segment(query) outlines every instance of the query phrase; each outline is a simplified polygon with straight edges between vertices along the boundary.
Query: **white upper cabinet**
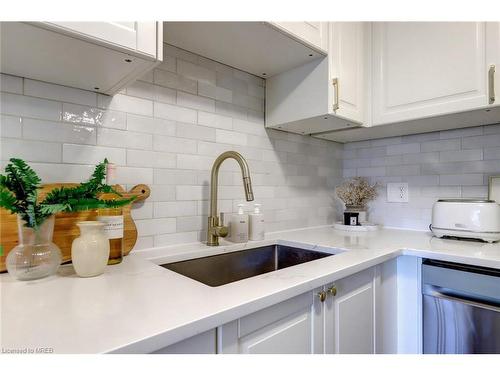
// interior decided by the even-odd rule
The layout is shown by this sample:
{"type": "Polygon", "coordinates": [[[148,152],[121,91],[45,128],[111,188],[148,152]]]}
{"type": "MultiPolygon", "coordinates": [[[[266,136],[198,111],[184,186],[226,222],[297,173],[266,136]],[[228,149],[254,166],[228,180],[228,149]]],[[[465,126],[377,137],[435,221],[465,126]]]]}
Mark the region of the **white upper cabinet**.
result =
{"type": "Polygon", "coordinates": [[[299,40],[326,52],[328,48],[328,22],[309,22],[305,21],[303,22],[268,22],[271,24],[299,39],[299,40]]]}
{"type": "Polygon", "coordinates": [[[162,58],[162,23],[152,22],[61,22],[57,23],[39,22],[30,23],[18,22],[0,22],[1,34],[0,72],[4,73],[112,95],[120,90],[156,65],[162,58]]]}
{"type": "Polygon", "coordinates": [[[373,124],[377,125],[476,109],[488,105],[488,85],[487,36],[486,23],[482,22],[385,22],[373,24],[373,124]]]}
{"type": "Polygon", "coordinates": [[[365,52],[367,45],[366,41],[368,32],[367,25],[361,22],[336,22],[330,24],[329,51],[329,67],[330,79],[333,85],[329,85],[331,102],[333,103],[335,115],[361,123],[365,123],[365,98],[366,94],[365,85],[365,73],[364,73],[366,58],[365,52]]]}
{"type": "Polygon", "coordinates": [[[89,38],[95,41],[100,41],[114,45],[118,47],[130,49],[139,53],[149,55],[156,58],[157,52],[157,23],[153,21],[134,22],[45,22],[46,26],[56,28],[63,32],[67,32],[77,36],[89,38]]]}
{"type": "Polygon", "coordinates": [[[302,65],[326,55],[326,49],[321,46],[326,45],[325,34],[325,23],[301,22],[282,23],[268,22],[183,22],[164,22],[164,41],[175,46],[264,78],[268,78],[302,65]]]}
{"type": "Polygon", "coordinates": [[[365,86],[365,64],[367,56],[366,52],[369,32],[369,24],[361,22],[329,23],[328,58],[318,59],[270,78],[266,82],[266,126],[302,134],[314,134],[342,129],[363,124],[365,120],[364,108],[366,91],[365,86]]]}

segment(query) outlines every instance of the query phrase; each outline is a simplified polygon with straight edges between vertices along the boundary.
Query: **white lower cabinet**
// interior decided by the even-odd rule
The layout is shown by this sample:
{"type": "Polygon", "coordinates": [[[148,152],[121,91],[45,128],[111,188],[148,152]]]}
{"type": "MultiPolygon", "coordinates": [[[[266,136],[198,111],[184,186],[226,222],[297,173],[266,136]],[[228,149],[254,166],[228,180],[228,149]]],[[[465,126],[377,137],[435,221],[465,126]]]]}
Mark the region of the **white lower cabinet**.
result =
{"type": "Polygon", "coordinates": [[[328,296],[324,303],[324,325],[325,353],[344,354],[375,354],[375,306],[376,302],[375,287],[375,268],[371,268],[335,282],[326,288],[328,296]]]}
{"type": "Polygon", "coordinates": [[[316,333],[322,330],[322,309],[321,302],[315,296],[315,292],[311,291],[285,301],[226,324],[218,328],[218,353],[229,354],[245,353],[250,354],[304,354],[315,353],[321,350],[322,344],[321,337],[316,333]]]}
{"type": "MultiPolygon", "coordinates": [[[[393,259],[385,263],[359,272],[266,308],[223,325],[216,328],[160,350],[154,353],[178,353],[261,354],[357,354],[394,353],[398,352],[398,324],[397,309],[398,302],[397,289],[397,260],[393,259]]],[[[405,352],[418,352],[416,348],[405,352]]]]}
{"type": "Polygon", "coordinates": [[[224,325],[218,329],[218,353],[289,354],[303,354],[360,353],[365,354],[376,353],[375,344],[376,268],[371,268],[340,280],[330,283],[319,289],[306,293],[224,325]]]}

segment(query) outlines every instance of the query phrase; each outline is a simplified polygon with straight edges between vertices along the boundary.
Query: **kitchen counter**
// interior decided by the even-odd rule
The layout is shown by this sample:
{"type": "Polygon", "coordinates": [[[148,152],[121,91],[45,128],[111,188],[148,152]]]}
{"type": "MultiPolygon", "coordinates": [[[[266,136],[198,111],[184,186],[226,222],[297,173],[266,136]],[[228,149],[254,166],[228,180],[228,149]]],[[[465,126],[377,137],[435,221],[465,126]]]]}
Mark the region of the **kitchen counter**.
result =
{"type": "Polygon", "coordinates": [[[84,279],[76,276],[71,265],[62,266],[58,275],[37,281],[19,282],[4,274],[0,276],[1,321],[0,332],[2,351],[22,349],[51,348],[57,353],[147,353],[161,348],[333,281],[402,255],[410,255],[489,267],[500,269],[500,243],[490,244],[472,241],[443,240],[434,237],[428,232],[388,229],[372,232],[342,232],[329,226],[268,234],[265,240],[236,245],[223,240],[222,246],[212,248],[200,243],[138,251],[125,258],[121,264],[107,267],[105,274],[99,277],[84,279]],[[334,253],[334,256],[242,280],[219,287],[210,287],[158,266],[164,263],[267,245],[280,243],[334,253]]]}

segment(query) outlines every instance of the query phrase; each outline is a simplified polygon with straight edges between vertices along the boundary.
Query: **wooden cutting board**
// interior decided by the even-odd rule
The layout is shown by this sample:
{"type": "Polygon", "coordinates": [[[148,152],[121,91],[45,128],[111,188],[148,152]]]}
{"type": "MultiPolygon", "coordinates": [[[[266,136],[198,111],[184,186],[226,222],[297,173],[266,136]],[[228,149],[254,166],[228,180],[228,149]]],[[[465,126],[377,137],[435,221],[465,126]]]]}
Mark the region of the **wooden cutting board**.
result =
{"type": "MultiPolygon", "coordinates": [[[[61,250],[64,262],[71,260],[71,246],[74,239],[80,235],[76,222],[96,219],[96,211],[84,211],[74,213],[61,213],[56,215],[55,221],[53,241],[61,250]]],[[[119,192],[125,198],[136,196],[134,202],[123,207],[124,223],[124,255],[128,255],[133,248],[137,240],[137,229],[131,214],[131,210],[132,204],[145,199],[151,194],[148,185],[137,185],[127,192],[119,185],[114,186],[115,190],[119,192]]],[[[18,244],[18,239],[17,216],[0,207],[0,243],[3,247],[3,254],[0,258],[0,272],[6,271],[5,262],[7,254],[18,244]]],[[[43,199],[46,194],[54,188],[64,186],[69,187],[78,185],[70,183],[43,184],[39,194],[39,199],[43,199]]]]}

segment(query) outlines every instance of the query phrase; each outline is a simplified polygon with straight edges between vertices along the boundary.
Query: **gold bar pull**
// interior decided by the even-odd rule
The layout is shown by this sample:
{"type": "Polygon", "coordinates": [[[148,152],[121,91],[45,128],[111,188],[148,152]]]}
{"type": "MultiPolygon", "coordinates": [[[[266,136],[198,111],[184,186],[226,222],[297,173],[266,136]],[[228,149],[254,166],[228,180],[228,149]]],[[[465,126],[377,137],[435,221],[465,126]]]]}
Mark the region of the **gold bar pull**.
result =
{"type": "Polygon", "coordinates": [[[488,76],[489,94],[489,104],[494,104],[495,100],[495,84],[494,80],[495,76],[495,65],[490,65],[488,72],[488,76]]]}
{"type": "Polygon", "coordinates": [[[333,78],[332,80],[332,84],[334,88],[334,94],[335,98],[333,104],[333,111],[335,111],[339,109],[339,87],[338,78],[333,78]]]}

